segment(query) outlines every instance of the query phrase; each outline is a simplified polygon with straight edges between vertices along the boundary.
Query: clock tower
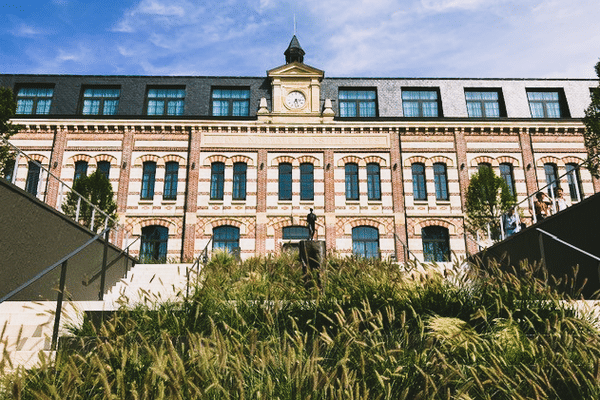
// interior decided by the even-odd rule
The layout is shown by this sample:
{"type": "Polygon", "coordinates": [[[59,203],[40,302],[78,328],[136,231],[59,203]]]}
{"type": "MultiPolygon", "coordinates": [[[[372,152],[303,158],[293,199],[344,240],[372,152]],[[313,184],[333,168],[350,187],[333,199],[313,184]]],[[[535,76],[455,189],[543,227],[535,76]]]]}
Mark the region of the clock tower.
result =
{"type": "Polygon", "coordinates": [[[322,112],[320,100],[320,86],[324,75],[323,71],[304,64],[303,60],[305,52],[300,46],[297,38],[294,35],[285,53],[286,64],[268,71],[267,76],[271,79],[272,89],[272,109],[270,113],[263,106],[259,112],[259,119],[268,119],[273,122],[281,121],[292,122],[296,121],[301,122],[307,122],[311,119],[333,118],[333,112],[330,107],[322,112]]]}

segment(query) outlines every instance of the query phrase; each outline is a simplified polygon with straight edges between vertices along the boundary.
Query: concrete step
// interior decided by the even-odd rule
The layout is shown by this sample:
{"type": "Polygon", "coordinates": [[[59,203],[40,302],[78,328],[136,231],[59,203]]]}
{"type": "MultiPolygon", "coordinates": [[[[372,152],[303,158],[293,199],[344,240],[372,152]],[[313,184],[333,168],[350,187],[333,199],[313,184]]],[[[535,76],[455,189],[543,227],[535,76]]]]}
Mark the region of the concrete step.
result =
{"type": "MultiPolygon", "coordinates": [[[[22,367],[28,369],[38,366],[43,362],[43,360],[47,363],[54,359],[55,355],[55,352],[48,350],[34,350],[30,351],[16,351],[4,353],[5,357],[10,360],[14,371],[18,367],[22,367]]],[[[8,364],[4,372],[11,372],[8,364]]],[[[0,355],[0,361],[2,358],[0,355]]]]}
{"type": "Polygon", "coordinates": [[[188,270],[192,267],[192,264],[138,264],[128,272],[125,278],[120,281],[111,288],[105,296],[105,300],[116,307],[121,304],[125,304],[132,305],[140,303],[149,303],[168,300],[173,301],[185,294],[188,270]]]}
{"type": "MultiPolygon", "coordinates": [[[[13,369],[19,366],[30,368],[39,363],[43,357],[55,357],[51,349],[52,334],[54,327],[54,317],[56,310],[56,302],[16,302],[6,301],[0,304],[0,366],[4,357],[9,357],[12,364],[13,369]]],[[[63,304],[59,329],[59,336],[68,334],[68,326],[80,326],[83,320],[83,315],[86,310],[97,311],[113,311],[108,303],[97,301],[83,301],[81,302],[64,302],[63,304]]]]}

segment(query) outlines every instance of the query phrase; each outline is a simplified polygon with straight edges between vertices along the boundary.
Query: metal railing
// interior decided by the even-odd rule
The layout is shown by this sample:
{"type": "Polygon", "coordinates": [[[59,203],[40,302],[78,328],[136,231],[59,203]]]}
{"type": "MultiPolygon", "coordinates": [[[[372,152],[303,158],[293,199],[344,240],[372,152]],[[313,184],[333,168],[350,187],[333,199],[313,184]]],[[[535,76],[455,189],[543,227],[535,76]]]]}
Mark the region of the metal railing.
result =
{"type": "Polygon", "coordinates": [[[129,252],[130,247],[139,240],[139,236],[124,249],[109,264],[108,259],[108,249],[112,232],[113,244],[118,240],[119,234],[123,234],[121,238],[128,243],[129,235],[126,229],[113,218],[52,173],[39,162],[35,160],[5,139],[3,139],[3,143],[10,148],[10,152],[14,155],[14,163],[10,177],[10,183],[18,186],[19,163],[24,157],[29,165],[35,165],[39,170],[39,175],[30,181],[25,178],[25,185],[22,189],[27,190],[30,182],[37,182],[29,192],[37,198],[73,220],[73,215],[65,213],[62,206],[67,191],[77,198],[74,220],[81,225],[82,212],[84,208],[92,209],[89,228],[95,235],[79,247],[68,254],[55,263],[45,268],[29,280],[7,294],[0,298],[0,303],[6,301],[33,284],[60,266],[61,270],[51,348],[56,349],[66,282],[68,261],[80,253],[98,240],[103,237],[104,241],[101,267],[93,273],[91,277],[82,281],[85,286],[100,278],[99,300],[103,300],[106,275],[106,271],[126,256],[125,266],[127,270],[130,257],[129,252]],[[51,179],[55,179],[59,186],[56,205],[48,204],[47,197],[51,179]],[[100,229],[95,224],[97,215],[102,215],[103,225],[99,233],[95,231],[100,229]],[[39,189],[45,187],[44,191],[39,189]]]}
{"type": "Polygon", "coordinates": [[[61,272],[57,298],[57,301],[53,331],[51,349],[56,350],[62,308],[62,304],[65,290],[68,261],[78,254],[104,235],[105,236],[104,245],[103,263],[102,268],[103,273],[102,276],[104,278],[106,271],[106,263],[108,243],[108,238],[111,228],[107,227],[102,231],[73,251],[55,263],[49,266],[27,281],[1,298],[0,303],[4,302],[42,278],[46,275],[54,270],[60,265],[61,267],[61,272]]]}
{"type": "MultiPolygon", "coordinates": [[[[555,235],[548,232],[539,228],[535,229],[542,234],[547,236],[552,239],[580,253],[592,258],[600,263],[600,257],[596,256],[577,247],[561,239],[555,235]]],[[[546,257],[545,256],[542,242],[540,240],[540,247],[542,258],[546,257]]],[[[540,239],[542,236],[540,234],[540,239]]]]}
{"type": "Polygon", "coordinates": [[[195,260],[192,266],[187,268],[186,275],[187,282],[186,283],[186,299],[190,298],[189,297],[190,281],[190,273],[196,269],[196,283],[197,285],[200,273],[200,262],[205,266],[208,262],[209,258],[208,250],[211,243],[213,239],[212,235],[208,241],[203,250],[200,254],[195,260]]]}
{"type": "Polygon", "coordinates": [[[113,218],[75,190],[73,188],[51,172],[43,165],[39,161],[35,160],[7,140],[2,137],[2,143],[10,148],[10,152],[14,155],[14,162],[12,171],[6,171],[10,177],[9,181],[13,184],[28,192],[79,224],[85,226],[94,232],[111,226],[113,232],[112,243],[116,244],[118,237],[117,232],[122,233],[125,240],[129,239],[129,232],[113,218]],[[35,165],[39,170],[39,174],[32,173],[31,180],[29,168],[25,180],[19,179],[19,165],[22,159],[25,159],[29,165],[35,165]],[[63,208],[65,199],[67,199],[69,194],[77,198],[74,215],[65,212],[63,208]],[[53,180],[57,183],[58,187],[56,195],[56,204],[50,204],[51,199],[47,199],[50,189],[50,184],[53,180]],[[102,216],[102,227],[99,227],[96,222],[98,216],[102,216]],[[91,216],[85,216],[86,211],[91,209],[91,216]],[[89,226],[81,223],[89,218],[89,226]]]}
{"type": "MultiPolygon", "coordinates": [[[[518,211],[522,206],[523,203],[527,203],[527,209],[529,209],[532,216],[532,223],[534,224],[538,223],[535,211],[535,198],[539,192],[544,193],[550,187],[555,188],[559,187],[560,179],[567,177],[568,184],[571,178],[575,188],[576,196],[576,202],[581,202],[584,197],[580,190],[580,182],[577,175],[577,171],[586,164],[585,162],[577,165],[574,169],[563,174],[557,177],[530,195],[529,195],[514,205],[516,214],[519,215],[518,211]]],[[[497,242],[499,237],[500,241],[507,238],[504,225],[504,213],[497,218],[500,229],[500,235],[494,239],[491,227],[492,221],[488,222],[487,239],[489,243],[497,242]]],[[[557,213],[555,190],[549,190],[552,208],[552,214],[557,213]]],[[[477,243],[481,243],[482,241],[478,239],[474,241],[477,243]]],[[[490,217],[493,221],[495,218],[490,217]]],[[[519,224],[520,220],[516,222],[519,224]]]]}
{"type": "MultiPolygon", "coordinates": [[[[110,269],[114,265],[124,257],[125,257],[125,268],[124,273],[126,274],[129,270],[129,261],[130,255],[129,250],[132,245],[142,238],[138,237],[132,242],[124,249],[122,249],[116,257],[106,265],[106,270],[110,269]]],[[[89,278],[85,278],[81,281],[84,286],[88,286],[102,276],[103,272],[105,272],[104,268],[100,268],[93,273],[89,278]]],[[[101,289],[99,297],[99,300],[103,300],[103,289],[104,285],[101,283],[101,289]]],[[[133,262],[131,268],[133,268],[135,262],[133,262]]]]}
{"type": "Polygon", "coordinates": [[[410,260],[410,256],[412,256],[415,261],[418,261],[417,257],[411,251],[406,243],[395,233],[393,234],[395,239],[394,244],[394,249],[395,253],[396,261],[398,260],[398,251],[396,241],[400,242],[403,247],[403,252],[405,262],[410,260]]]}

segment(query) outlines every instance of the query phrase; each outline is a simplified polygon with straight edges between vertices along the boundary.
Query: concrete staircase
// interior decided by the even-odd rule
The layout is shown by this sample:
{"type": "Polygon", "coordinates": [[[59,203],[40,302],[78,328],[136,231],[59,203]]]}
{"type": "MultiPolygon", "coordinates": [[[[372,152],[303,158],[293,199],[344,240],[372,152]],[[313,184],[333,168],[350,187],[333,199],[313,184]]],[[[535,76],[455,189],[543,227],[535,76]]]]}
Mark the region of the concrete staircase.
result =
{"type": "MultiPolygon", "coordinates": [[[[141,303],[150,305],[154,302],[175,301],[186,294],[187,272],[192,265],[190,264],[138,264],[128,272],[126,277],[112,287],[104,297],[105,302],[116,308],[122,304],[132,305],[141,303]]],[[[196,273],[192,273],[189,278],[195,280],[196,273]]]]}
{"type": "MultiPolygon", "coordinates": [[[[138,264],[128,272],[126,277],[111,288],[104,297],[104,301],[91,301],[63,302],[59,336],[68,335],[68,326],[80,326],[85,311],[110,311],[118,309],[122,305],[146,304],[150,306],[155,302],[174,301],[186,295],[187,271],[191,264],[138,264]]],[[[51,349],[51,344],[56,303],[51,301],[36,302],[6,301],[0,304],[0,375],[18,367],[30,368],[54,357],[54,353],[51,349]]],[[[196,273],[191,273],[189,278],[195,282],[196,273]]]]}

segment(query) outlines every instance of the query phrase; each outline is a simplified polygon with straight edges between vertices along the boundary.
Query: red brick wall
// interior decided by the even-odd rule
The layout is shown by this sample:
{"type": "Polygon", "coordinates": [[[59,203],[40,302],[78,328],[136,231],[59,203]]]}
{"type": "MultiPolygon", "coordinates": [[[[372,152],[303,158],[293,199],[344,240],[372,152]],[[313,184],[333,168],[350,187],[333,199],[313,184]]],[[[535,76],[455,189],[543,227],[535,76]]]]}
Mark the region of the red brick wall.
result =
{"type": "MultiPolygon", "coordinates": [[[[189,132],[188,152],[186,192],[185,206],[184,213],[185,213],[196,214],[198,207],[198,192],[199,176],[201,141],[201,133],[195,128],[191,128],[189,132]]],[[[194,256],[196,235],[195,234],[196,229],[195,218],[190,222],[185,214],[184,215],[183,242],[181,256],[183,261],[192,260],[194,256]]]]}

